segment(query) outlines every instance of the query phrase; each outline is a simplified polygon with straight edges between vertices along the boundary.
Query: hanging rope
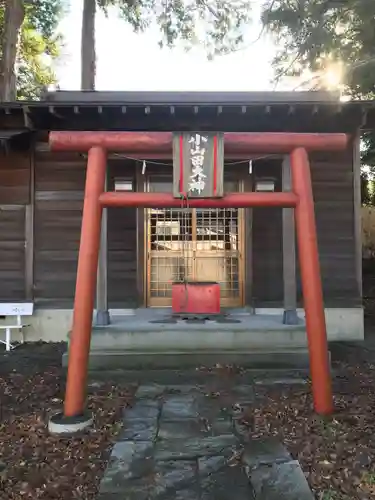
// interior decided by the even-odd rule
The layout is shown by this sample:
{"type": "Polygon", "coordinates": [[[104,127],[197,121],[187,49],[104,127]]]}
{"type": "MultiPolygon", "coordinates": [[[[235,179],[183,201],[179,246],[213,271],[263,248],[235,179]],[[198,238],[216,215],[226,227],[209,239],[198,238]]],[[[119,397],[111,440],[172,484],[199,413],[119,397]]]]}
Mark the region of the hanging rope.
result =
{"type": "MultiPolygon", "coordinates": [[[[113,156],[123,159],[139,162],[141,162],[143,166],[143,172],[146,168],[146,163],[152,165],[164,166],[171,167],[171,162],[168,163],[164,162],[160,162],[151,160],[147,160],[140,158],[131,157],[117,153],[113,153],[113,156]]],[[[269,155],[265,155],[257,157],[248,158],[248,159],[230,162],[225,162],[225,166],[233,166],[246,164],[250,165],[251,162],[264,159],[267,159],[280,157],[280,155],[274,154],[269,155]]]]}

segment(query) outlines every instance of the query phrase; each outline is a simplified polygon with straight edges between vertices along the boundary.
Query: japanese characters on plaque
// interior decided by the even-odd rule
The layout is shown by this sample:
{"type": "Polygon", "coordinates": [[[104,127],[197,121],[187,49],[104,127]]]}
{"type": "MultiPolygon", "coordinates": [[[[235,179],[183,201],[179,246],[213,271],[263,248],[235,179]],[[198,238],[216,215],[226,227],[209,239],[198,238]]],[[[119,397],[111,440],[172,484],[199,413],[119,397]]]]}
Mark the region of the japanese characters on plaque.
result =
{"type": "Polygon", "coordinates": [[[188,192],[194,195],[195,194],[201,195],[205,188],[206,184],[205,180],[207,176],[204,171],[205,161],[205,149],[208,139],[206,136],[196,133],[190,137],[189,141],[190,147],[190,152],[191,174],[189,177],[188,192]]]}
{"type": "Polygon", "coordinates": [[[174,153],[173,157],[174,169],[174,195],[178,197],[184,196],[191,197],[219,197],[223,196],[223,167],[224,155],[223,134],[209,132],[188,132],[190,133],[175,134],[173,145],[174,153]]]}

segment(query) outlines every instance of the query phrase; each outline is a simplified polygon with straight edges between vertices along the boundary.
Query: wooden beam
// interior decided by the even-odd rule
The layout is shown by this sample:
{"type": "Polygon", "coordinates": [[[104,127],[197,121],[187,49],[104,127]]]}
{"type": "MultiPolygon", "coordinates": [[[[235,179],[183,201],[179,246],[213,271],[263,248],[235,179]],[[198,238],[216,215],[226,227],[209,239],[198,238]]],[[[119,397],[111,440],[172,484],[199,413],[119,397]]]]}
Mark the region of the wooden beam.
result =
{"type": "MultiPolygon", "coordinates": [[[[100,245],[97,275],[96,298],[96,325],[101,326],[106,326],[110,324],[110,317],[108,309],[108,269],[107,271],[108,263],[108,240],[107,236],[108,230],[108,209],[104,207],[102,213],[102,218],[100,240],[100,245]]],[[[105,191],[107,191],[108,185],[108,167],[107,169],[105,183],[105,191]]]]}
{"type": "MultiPolygon", "coordinates": [[[[136,220],[137,234],[136,238],[137,254],[137,281],[138,301],[140,306],[146,306],[146,290],[145,283],[147,270],[145,268],[146,259],[145,242],[145,208],[137,208],[136,213],[136,220]]],[[[136,165],[136,177],[135,190],[138,192],[145,192],[145,177],[142,173],[142,169],[141,165],[136,165]]]]}
{"type": "MultiPolygon", "coordinates": [[[[283,254],[283,274],[284,296],[284,305],[283,324],[292,325],[298,324],[297,307],[296,272],[296,259],[295,236],[295,220],[293,208],[283,208],[282,213],[282,232],[283,254]]],[[[292,188],[291,178],[290,159],[287,155],[282,162],[282,188],[284,192],[290,192],[292,188]]]]}
{"type": "Polygon", "coordinates": [[[30,171],[29,194],[29,202],[25,209],[25,296],[26,300],[32,301],[34,296],[34,220],[35,198],[35,159],[34,150],[30,154],[30,171]]]}
{"type": "Polygon", "coordinates": [[[361,202],[362,204],[361,195],[361,166],[360,143],[360,134],[358,133],[355,137],[353,143],[353,174],[354,204],[354,230],[355,252],[356,275],[359,297],[362,298],[363,291],[362,278],[362,223],[361,202]]]}
{"type": "Polygon", "coordinates": [[[11,204],[13,205],[7,204],[0,204],[0,210],[3,211],[9,211],[24,210],[25,205],[17,204],[11,204]]]}
{"type": "Polygon", "coordinates": [[[59,113],[56,112],[55,107],[56,106],[49,106],[48,109],[50,114],[51,114],[61,119],[63,119],[63,116],[59,113]]]}
{"type": "MultiPolygon", "coordinates": [[[[276,192],[271,193],[259,192],[252,192],[250,193],[234,193],[228,194],[220,198],[189,198],[189,206],[192,208],[242,208],[272,206],[275,207],[296,207],[298,198],[293,192],[287,193],[276,192]]],[[[160,193],[108,192],[99,196],[99,201],[103,207],[134,207],[157,208],[181,208],[181,199],[174,197],[172,193],[160,193]]]]}
{"type": "MultiPolygon", "coordinates": [[[[250,306],[254,310],[253,291],[253,233],[252,229],[253,213],[253,208],[244,209],[244,218],[243,222],[244,226],[243,236],[245,241],[243,243],[244,253],[243,251],[245,284],[244,291],[244,302],[246,306],[250,306]]],[[[252,192],[253,188],[253,179],[250,173],[243,179],[243,192],[252,192]]]]}
{"type": "MultiPolygon", "coordinates": [[[[52,150],[85,152],[94,146],[101,147],[109,152],[113,151],[139,153],[151,153],[155,154],[166,153],[172,155],[173,132],[110,132],[88,131],[84,132],[78,131],[73,132],[51,131],[49,139],[52,150]]],[[[287,154],[296,148],[302,147],[308,151],[333,151],[346,149],[349,143],[349,137],[345,134],[317,134],[295,133],[224,133],[225,151],[227,155],[234,154],[240,154],[247,155],[253,153],[261,153],[266,151],[270,154],[287,154]]]]}
{"type": "Polygon", "coordinates": [[[33,128],[33,124],[31,119],[30,118],[30,111],[29,106],[23,106],[22,110],[23,112],[24,122],[24,126],[27,128],[31,129],[33,128]]]}

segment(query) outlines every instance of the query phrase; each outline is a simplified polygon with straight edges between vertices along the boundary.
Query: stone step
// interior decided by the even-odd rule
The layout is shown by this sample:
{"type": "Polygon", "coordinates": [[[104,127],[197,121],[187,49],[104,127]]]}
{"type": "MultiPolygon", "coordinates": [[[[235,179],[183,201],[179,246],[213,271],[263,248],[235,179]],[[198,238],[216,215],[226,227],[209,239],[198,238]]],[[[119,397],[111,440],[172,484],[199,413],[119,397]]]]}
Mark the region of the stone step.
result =
{"type": "MultiPolygon", "coordinates": [[[[192,367],[194,368],[202,366],[207,367],[237,365],[242,367],[266,370],[273,369],[295,370],[306,369],[309,364],[308,353],[307,349],[275,349],[229,350],[205,350],[183,351],[141,351],[118,349],[103,349],[91,348],[88,367],[92,370],[102,369],[106,370],[117,369],[155,369],[160,368],[179,369],[192,367]]],[[[63,366],[67,366],[68,354],[64,353],[62,362],[63,366]]]]}
{"type": "MultiPolygon", "coordinates": [[[[257,388],[263,389],[271,386],[275,387],[290,386],[304,386],[309,383],[309,368],[295,369],[279,369],[272,367],[266,369],[248,368],[244,368],[240,366],[231,366],[223,365],[223,368],[219,364],[218,368],[211,369],[192,367],[173,370],[173,378],[175,386],[179,386],[183,384],[192,386],[215,385],[217,380],[221,378],[228,380],[228,374],[230,371],[230,384],[241,386],[251,383],[257,388]]],[[[90,370],[88,384],[90,388],[97,388],[103,386],[107,383],[113,383],[131,387],[136,387],[140,385],[165,385],[170,382],[171,376],[171,370],[161,367],[157,367],[153,369],[140,370],[135,367],[122,368],[90,370]]]]}
{"type": "Polygon", "coordinates": [[[258,328],[256,323],[252,328],[237,325],[235,329],[233,325],[217,325],[211,324],[204,326],[195,325],[188,328],[182,327],[177,329],[175,325],[156,325],[153,330],[148,324],[146,328],[128,329],[120,328],[115,325],[93,329],[91,344],[92,349],[123,349],[128,351],[133,350],[138,352],[214,350],[250,351],[254,349],[307,348],[307,340],[304,326],[286,326],[271,323],[265,324],[258,328]]]}

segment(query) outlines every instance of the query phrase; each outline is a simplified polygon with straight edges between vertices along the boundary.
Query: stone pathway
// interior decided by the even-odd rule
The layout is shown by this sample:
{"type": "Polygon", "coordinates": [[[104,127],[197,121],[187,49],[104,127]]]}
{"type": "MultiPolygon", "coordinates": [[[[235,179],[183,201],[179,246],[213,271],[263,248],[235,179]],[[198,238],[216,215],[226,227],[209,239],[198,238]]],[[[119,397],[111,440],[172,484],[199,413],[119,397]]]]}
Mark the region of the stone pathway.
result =
{"type": "Polygon", "coordinates": [[[98,500],[278,500],[312,500],[313,496],[298,462],[294,461],[284,447],[273,439],[250,441],[246,438],[241,422],[245,408],[254,401],[254,387],[250,385],[238,385],[227,389],[203,386],[151,384],[138,386],[134,407],[124,409],[124,429],[113,449],[107,469],[101,482],[98,500]]]}

